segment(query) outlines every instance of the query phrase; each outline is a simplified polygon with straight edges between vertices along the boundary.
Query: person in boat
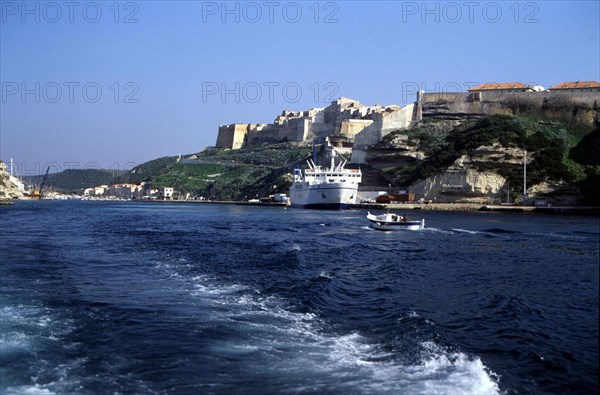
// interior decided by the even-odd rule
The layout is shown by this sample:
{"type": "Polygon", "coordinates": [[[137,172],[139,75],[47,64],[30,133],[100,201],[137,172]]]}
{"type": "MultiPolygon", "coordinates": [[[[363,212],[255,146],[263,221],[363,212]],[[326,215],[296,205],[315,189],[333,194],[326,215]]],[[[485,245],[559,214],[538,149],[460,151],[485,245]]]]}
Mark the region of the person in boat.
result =
{"type": "Polygon", "coordinates": [[[408,218],[406,214],[405,213],[402,217],[402,221],[404,222],[408,222],[408,218]]]}

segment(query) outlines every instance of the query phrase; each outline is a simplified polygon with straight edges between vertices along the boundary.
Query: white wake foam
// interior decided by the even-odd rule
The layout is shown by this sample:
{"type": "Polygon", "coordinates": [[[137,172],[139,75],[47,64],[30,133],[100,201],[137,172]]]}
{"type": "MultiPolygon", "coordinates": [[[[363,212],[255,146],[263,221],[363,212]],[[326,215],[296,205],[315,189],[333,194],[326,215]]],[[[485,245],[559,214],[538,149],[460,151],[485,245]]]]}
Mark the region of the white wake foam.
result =
{"type": "Polygon", "coordinates": [[[236,328],[232,336],[213,345],[212,352],[229,355],[243,355],[253,361],[252,371],[260,371],[271,377],[289,377],[289,387],[284,392],[326,392],[332,388],[364,393],[460,394],[499,394],[496,375],[488,370],[477,356],[472,357],[460,352],[449,352],[430,342],[421,343],[422,355],[417,363],[407,365],[401,362],[401,351],[384,351],[380,345],[371,343],[368,339],[357,333],[338,334],[324,332],[325,325],[315,314],[293,312],[286,309],[284,301],[272,296],[264,298],[258,291],[239,293],[245,287],[233,285],[224,286],[212,284],[208,277],[195,277],[195,297],[201,289],[205,298],[219,298],[222,304],[227,304],[226,312],[220,311],[213,318],[236,328]],[[200,286],[197,281],[208,281],[200,286]]]}
{"type": "Polygon", "coordinates": [[[6,388],[6,392],[3,392],[7,395],[54,395],[55,393],[48,389],[36,384],[37,385],[26,386],[28,385],[20,386],[15,386],[6,388]]]}

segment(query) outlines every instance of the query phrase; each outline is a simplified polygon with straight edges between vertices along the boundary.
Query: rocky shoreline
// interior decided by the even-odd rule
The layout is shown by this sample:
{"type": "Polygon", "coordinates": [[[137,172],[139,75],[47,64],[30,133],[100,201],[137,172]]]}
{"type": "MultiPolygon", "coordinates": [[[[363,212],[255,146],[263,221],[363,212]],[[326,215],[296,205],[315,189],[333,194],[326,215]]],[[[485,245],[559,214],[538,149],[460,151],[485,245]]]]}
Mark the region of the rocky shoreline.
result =
{"type": "Polygon", "coordinates": [[[18,186],[13,183],[9,174],[6,168],[6,164],[0,160],[0,201],[8,201],[12,199],[18,199],[23,197],[23,193],[19,190],[18,186]]]}

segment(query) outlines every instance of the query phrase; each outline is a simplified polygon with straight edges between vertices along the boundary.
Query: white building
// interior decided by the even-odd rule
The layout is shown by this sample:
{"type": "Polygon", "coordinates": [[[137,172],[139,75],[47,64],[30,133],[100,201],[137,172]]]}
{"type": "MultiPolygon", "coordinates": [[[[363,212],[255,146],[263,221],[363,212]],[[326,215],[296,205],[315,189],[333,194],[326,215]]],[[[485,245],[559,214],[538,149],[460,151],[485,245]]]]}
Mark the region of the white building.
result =
{"type": "Polygon", "coordinates": [[[166,200],[172,200],[174,192],[174,188],[172,187],[163,187],[162,189],[161,187],[159,194],[159,198],[166,200]]]}

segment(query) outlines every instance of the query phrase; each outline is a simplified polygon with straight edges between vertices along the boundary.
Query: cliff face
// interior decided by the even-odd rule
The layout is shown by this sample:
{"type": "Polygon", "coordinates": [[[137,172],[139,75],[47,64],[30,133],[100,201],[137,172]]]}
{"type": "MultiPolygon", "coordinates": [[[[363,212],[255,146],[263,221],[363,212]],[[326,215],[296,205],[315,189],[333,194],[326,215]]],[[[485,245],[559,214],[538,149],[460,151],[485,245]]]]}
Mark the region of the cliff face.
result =
{"type": "MultiPolygon", "coordinates": [[[[522,175],[524,150],[516,148],[502,147],[499,143],[489,146],[482,146],[474,150],[468,155],[463,155],[443,171],[424,180],[420,180],[412,184],[409,188],[411,192],[428,200],[435,200],[436,202],[495,203],[506,200],[510,184],[509,179],[497,173],[499,169],[511,169],[522,175]],[[495,172],[486,170],[493,168],[495,172]]],[[[552,198],[556,203],[567,204],[577,204],[581,199],[578,189],[562,182],[545,181],[532,185],[528,184],[527,193],[529,197],[543,196],[552,198]]],[[[516,191],[522,194],[521,179],[518,184],[511,187],[512,194],[510,200],[522,201],[521,195],[514,196],[516,191]]],[[[525,160],[531,165],[536,156],[530,153],[525,160]]]]}
{"type": "Polygon", "coordinates": [[[0,199],[18,199],[23,197],[22,192],[18,188],[10,179],[10,175],[6,170],[6,166],[4,162],[0,161],[0,199]]]}
{"type": "Polygon", "coordinates": [[[427,200],[434,200],[441,203],[451,202],[470,203],[492,203],[495,199],[499,199],[507,194],[507,179],[495,173],[488,171],[479,171],[472,167],[473,158],[463,155],[444,171],[441,173],[417,182],[410,186],[409,191],[427,200]]]}
{"type": "Polygon", "coordinates": [[[584,148],[595,147],[600,133],[585,125],[557,121],[536,117],[517,117],[501,115],[474,119],[427,118],[410,129],[396,131],[384,137],[380,143],[363,149],[363,162],[380,170],[390,184],[400,190],[408,190],[420,199],[448,202],[496,203],[505,202],[508,195],[511,202],[522,200],[523,192],[523,159],[527,159],[527,197],[544,197],[551,203],[575,203],[584,196],[589,203],[599,193],[593,185],[600,172],[600,166],[590,158],[597,157],[597,150],[584,148]]]}
{"type": "Polygon", "coordinates": [[[436,144],[439,140],[443,140],[454,127],[458,126],[462,122],[455,120],[437,120],[433,123],[417,123],[413,128],[394,132],[388,134],[376,144],[359,149],[354,148],[352,155],[352,162],[366,164],[378,169],[408,165],[425,159],[437,148],[436,144]],[[430,144],[422,142],[428,138],[430,144]]]}

